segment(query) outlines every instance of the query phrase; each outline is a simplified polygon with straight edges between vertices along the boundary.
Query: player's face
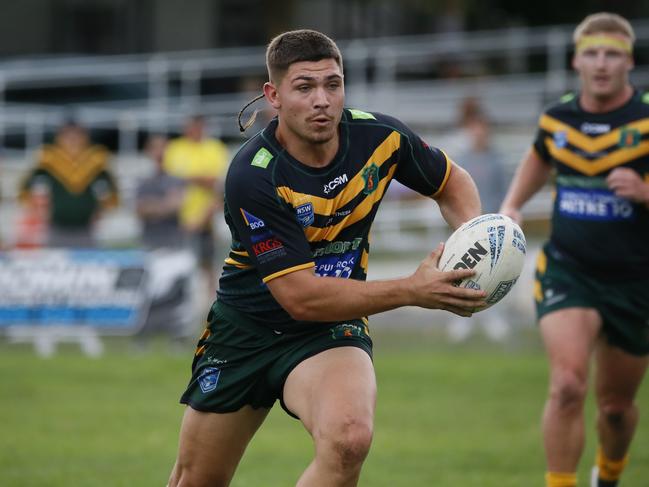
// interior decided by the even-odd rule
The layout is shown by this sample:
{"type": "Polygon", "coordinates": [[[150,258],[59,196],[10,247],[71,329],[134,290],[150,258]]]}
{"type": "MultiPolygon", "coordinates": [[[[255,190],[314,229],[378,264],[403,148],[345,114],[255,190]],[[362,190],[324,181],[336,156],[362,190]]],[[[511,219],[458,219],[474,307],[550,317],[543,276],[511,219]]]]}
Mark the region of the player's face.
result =
{"type": "MultiPolygon", "coordinates": [[[[628,73],[634,66],[631,54],[620,48],[606,45],[587,47],[578,51],[573,58],[573,67],[579,73],[582,92],[587,96],[602,100],[613,98],[623,93],[628,83],[628,73]]],[[[621,39],[630,43],[630,39],[625,36],[617,34],[605,33],[604,35],[621,39]]]]}
{"type": "Polygon", "coordinates": [[[344,103],[344,91],[343,76],[339,66],[334,59],[325,59],[315,62],[298,62],[291,65],[277,86],[269,82],[265,87],[267,97],[273,106],[278,112],[280,123],[285,126],[288,132],[309,143],[316,144],[324,144],[334,139],[337,135],[338,126],[341,119],[344,103]]]}

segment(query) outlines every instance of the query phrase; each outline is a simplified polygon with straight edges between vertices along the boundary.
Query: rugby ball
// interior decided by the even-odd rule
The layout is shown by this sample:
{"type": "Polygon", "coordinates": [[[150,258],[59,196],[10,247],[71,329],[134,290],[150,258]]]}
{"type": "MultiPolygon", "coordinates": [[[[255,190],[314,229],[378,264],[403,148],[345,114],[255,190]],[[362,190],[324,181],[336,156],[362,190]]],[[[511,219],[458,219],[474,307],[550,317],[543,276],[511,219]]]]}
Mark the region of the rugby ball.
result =
{"type": "Polygon", "coordinates": [[[526,239],[520,227],[510,218],[501,214],[485,214],[469,220],[457,229],[447,240],[438,265],[440,270],[445,271],[456,269],[475,269],[476,274],[459,282],[460,287],[483,290],[487,293],[486,299],[487,305],[479,310],[488,308],[502,299],[513,287],[522,271],[526,252],[526,239]]]}

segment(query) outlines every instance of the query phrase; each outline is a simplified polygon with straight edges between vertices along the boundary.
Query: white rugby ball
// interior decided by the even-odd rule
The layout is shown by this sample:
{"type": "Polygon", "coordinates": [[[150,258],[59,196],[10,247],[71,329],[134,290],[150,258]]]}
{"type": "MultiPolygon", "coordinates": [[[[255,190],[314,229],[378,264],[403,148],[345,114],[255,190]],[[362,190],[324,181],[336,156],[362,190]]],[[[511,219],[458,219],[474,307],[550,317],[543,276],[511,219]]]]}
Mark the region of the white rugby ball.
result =
{"type": "Polygon", "coordinates": [[[458,228],[447,240],[438,266],[440,270],[445,271],[456,269],[471,269],[476,271],[475,275],[461,281],[458,285],[467,288],[483,290],[487,293],[485,309],[498,302],[511,290],[521,273],[525,259],[526,247],[525,237],[520,227],[510,218],[501,214],[484,214],[468,221],[458,228]]]}

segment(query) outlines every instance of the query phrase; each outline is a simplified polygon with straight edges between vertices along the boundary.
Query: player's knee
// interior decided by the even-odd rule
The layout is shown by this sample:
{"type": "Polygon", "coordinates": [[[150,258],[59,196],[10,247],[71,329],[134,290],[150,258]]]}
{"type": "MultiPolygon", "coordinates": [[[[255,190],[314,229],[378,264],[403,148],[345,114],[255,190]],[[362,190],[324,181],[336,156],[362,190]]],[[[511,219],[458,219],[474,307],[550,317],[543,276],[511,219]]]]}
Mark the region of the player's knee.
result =
{"type": "Polygon", "coordinates": [[[553,376],[550,392],[550,396],[560,410],[566,411],[582,407],[586,397],[587,391],[587,383],[586,379],[571,371],[563,371],[553,376]]]}
{"type": "Polygon", "coordinates": [[[602,400],[599,405],[599,413],[601,418],[612,427],[622,427],[627,416],[630,413],[634,410],[635,406],[632,401],[620,400],[602,400]]]}
{"type": "Polygon", "coordinates": [[[369,451],[372,442],[373,430],[370,422],[350,419],[340,423],[336,428],[332,428],[332,434],[335,430],[338,434],[333,434],[328,438],[329,447],[338,468],[342,470],[354,469],[359,467],[365,459],[369,451]]]}

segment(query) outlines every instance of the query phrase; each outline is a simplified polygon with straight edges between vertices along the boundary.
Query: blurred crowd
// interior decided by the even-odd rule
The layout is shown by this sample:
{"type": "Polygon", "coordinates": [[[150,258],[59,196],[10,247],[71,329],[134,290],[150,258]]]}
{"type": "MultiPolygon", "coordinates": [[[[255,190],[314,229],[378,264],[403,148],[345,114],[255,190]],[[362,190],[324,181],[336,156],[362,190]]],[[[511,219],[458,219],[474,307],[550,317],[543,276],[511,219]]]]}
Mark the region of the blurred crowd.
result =
{"type": "MultiPolygon", "coordinates": [[[[182,136],[169,140],[165,134],[152,134],[144,145],[144,153],[155,169],[151,175],[137,182],[135,198],[135,211],[141,223],[141,245],[147,249],[190,249],[203,272],[211,293],[216,289],[216,275],[214,223],[222,207],[223,182],[229,161],[228,148],[221,140],[208,136],[204,117],[197,115],[187,119],[182,136]]],[[[87,130],[76,121],[68,121],[59,128],[51,144],[46,144],[37,151],[35,163],[21,182],[19,197],[22,204],[22,211],[17,223],[15,246],[19,248],[55,247],[60,248],[92,248],[97,246],[95,226],[104,213],[116,207],[120,200],[120,192],[110,165],[110,153],[105,147],[93,143],[87,130]]]]}

